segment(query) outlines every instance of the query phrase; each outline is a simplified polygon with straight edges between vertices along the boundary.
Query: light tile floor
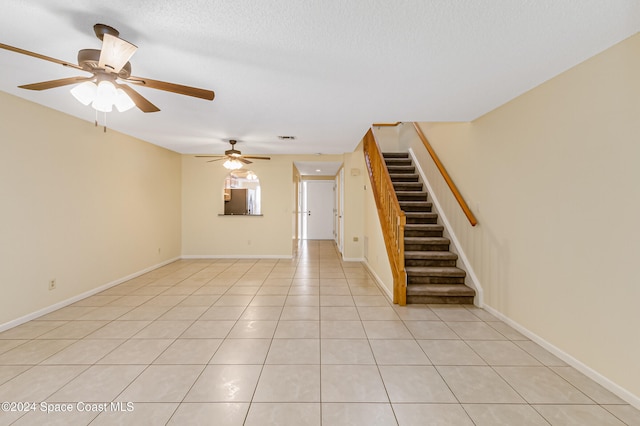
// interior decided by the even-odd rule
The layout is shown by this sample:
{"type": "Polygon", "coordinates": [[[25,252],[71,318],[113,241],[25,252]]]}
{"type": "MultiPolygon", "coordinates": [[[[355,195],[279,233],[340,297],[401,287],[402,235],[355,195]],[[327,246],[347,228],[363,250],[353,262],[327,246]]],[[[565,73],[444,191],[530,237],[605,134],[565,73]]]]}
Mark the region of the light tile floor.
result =
{"type": "Polygon", "coordinates": [[[114,425],[326,425],[480,425],[640,425],[640,412],[486,312],[475,307],[421,306],[400,307],[390,304],[361,264],[341,262],[332,241],[308,241],[299,246],[294,260],[182,260],[166,266],[74,304],[0,334],[0,401],[14,402],[23,412],[0,412],[0,425],[114,425]],[[72,411],[48,413],[41,408],[72,411]]]}

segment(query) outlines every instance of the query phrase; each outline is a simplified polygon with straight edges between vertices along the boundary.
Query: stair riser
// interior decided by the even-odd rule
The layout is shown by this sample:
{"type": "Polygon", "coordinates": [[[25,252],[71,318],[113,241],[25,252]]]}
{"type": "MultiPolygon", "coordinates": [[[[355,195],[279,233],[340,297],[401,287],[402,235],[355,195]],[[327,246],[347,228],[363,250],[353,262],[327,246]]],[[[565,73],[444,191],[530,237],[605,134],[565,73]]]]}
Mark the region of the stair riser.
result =
{"type": "Polygon", "coordinates": [[[400,201],[400,206],[403,211],[408,212],[431,212],[432,210],[432,206],[430,203],[418,204],[404,204],[400,201]]]}
{"type": "Polygon", "coordinates": [[[445,297],[439,296],[435,297],[431,296],[411,296],[407,295],[407,304],[468,304],[472,305],[474,297],[464,296],[449,296],[445,297]]]}
{"type": "Polygon", "coordinates": [[[405,267],[417,266],[432,267],[454,267],[457,265],[456,260],[446,260],[424,259],[405,259],[405,267]]]}
{"type": "Polygon", "coordinates": [[[443,231],[441,230],[409,230],[405,229],[404,237],[442,237],[443,235],[443,231]]]}
{"type": "Polygon", "coordinates": [[[420,217],[418,218],[406,216],[406,223],[409,224],[437,224],[437,217],[420,217]]]}
{"type": "Polygon", "coordinates": [[[412,161],[409,159],[385,159],[385,163],[387,167],[402,166],[412,166],[412,161]]]}
{"type": "Polygon", "coordinates": [[[395,191],[422,191],[423,189],[423,184],[419,182],[403,182],[399,183],[391,181],[393,182],[393,186],[395,191]]]}
{"type": "Polygon", "coordinates": [[[414,174],[415,172],[415,167],[409,166],[392,166],[388,167],[389,174],[414,174]]]}
{"type": "Polygon", "coordinates": [[[415,194],[402,194],[396,193],[396,194],[398,201],[422,201],[426,202],[427,200],[427,195],[423,193],[416,192],[415,194]]]}
{"type": "Polygon", "coordinates": [[[405,251],[449,251],[449,243],[418,243],[420,244],[412,243],[408,243],[406,241],[404,247],[405,251]]]}
{"type": "Polygon", "coordinates": [[[387,152],[383,153],[383,158],[387,159],[394,158],[409,158],[409,154],[406,152],[387,152]]]}
{"type": "Polygon", "coordinates": [[[403,173],[405,174],[393,175],[391,177],[392,182],[418,182],[419,180],[418,176],[414,174],[408,173],[403,173]]]}
{"type": "Polygon", "coordinates": [[[407,285],[414,284],[464,284],[466,278],[462,277],[445,277],[437,276],[433,277],[427,276],[413,276],[407,273],[407,285]]]}

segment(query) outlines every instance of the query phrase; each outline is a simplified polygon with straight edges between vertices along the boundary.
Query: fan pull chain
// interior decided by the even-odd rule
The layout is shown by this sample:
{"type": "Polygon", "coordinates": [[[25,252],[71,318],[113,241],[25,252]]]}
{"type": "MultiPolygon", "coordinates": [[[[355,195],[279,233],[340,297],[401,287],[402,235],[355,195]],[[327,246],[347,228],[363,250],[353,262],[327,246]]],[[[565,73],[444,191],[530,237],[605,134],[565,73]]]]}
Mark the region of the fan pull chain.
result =
{"type": "MultiPolygon", "coordinates": [[[[106,133],[107,131],[107,114],[108,113],[104,112],[104,128],[103,132],[106,133]]],[[[94,123],[95,127],[98,127],[98,110],[95,110],[95,121],[94,123]]]]}

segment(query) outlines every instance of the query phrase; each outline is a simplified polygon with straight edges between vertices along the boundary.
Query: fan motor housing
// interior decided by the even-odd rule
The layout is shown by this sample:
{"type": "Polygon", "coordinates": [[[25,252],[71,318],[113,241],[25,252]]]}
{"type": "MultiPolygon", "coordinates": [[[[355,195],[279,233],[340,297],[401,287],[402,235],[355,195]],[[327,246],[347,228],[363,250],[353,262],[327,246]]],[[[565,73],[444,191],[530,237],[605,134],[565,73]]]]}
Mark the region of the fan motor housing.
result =
{"type": "MultiPolygon", "coordinates": [[[[94,73],[105,72],[99,66],[99,60],[101,51],[96,49],[83,49],[78,52],[78,65],[88,72],[94,73]]],[[[131,73],[131,65],[128,61],[122,68],[118,74],[117,74],[119,78],[126,79],[130,77],[131,73]]]]}

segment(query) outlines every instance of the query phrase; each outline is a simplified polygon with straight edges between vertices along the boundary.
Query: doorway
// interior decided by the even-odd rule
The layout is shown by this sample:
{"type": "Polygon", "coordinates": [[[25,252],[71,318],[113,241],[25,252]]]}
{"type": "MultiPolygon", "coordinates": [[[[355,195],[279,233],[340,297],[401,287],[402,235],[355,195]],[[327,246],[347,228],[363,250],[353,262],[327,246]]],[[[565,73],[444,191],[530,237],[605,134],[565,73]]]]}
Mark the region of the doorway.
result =
{"type": "Polygon", "coordinates": [[[341,168],[339,173],[336,177],[336,182],[334,187],[336,188],[335,201],[336,208],[334,209],[336,215],[335,224],[335,236],[337,245],[340,253],[344,255],[344,168],[341,168]]]}
{"type": "Polygon", "coordinates": [[[306,180],[302,182],[302,190],[301,199],[302,203],[301,216],[301,223],[302,239],[319,240],[330,240],[334,239],[334,216],[333,214],[335,205],[334,188],[334,180],[306,180]]]}

